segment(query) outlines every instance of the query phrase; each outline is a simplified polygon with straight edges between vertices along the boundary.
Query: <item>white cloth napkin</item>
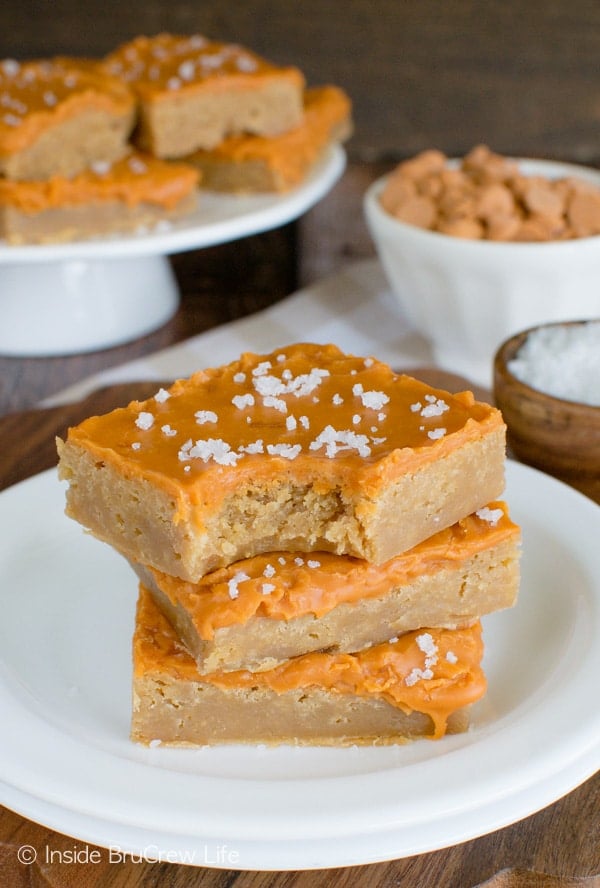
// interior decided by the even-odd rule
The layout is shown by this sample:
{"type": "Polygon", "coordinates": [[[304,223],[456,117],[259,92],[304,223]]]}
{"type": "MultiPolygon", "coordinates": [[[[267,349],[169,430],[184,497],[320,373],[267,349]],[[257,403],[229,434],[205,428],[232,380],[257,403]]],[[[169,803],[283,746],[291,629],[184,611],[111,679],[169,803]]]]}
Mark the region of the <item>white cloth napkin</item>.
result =
{"type": "Polygon", "coordinates": [[[415,367],[433,363],[431,348],[425,339],[412,329],[393,296],[377,259],[350,264],[344,270],[307,287],[264,310],[205,332],[176,345],[128,363],[116,366],[93,375],[45,400],[44,405],[50,406],[80,399],[97,388],[111,384],[142,380],[168,380],[187,376],[201,368],[219,365],[235,359],[243,351],[266,353],[294,342],[334,343],[347,352],[365,356],[372,355],[398,368],[415,367]]]}

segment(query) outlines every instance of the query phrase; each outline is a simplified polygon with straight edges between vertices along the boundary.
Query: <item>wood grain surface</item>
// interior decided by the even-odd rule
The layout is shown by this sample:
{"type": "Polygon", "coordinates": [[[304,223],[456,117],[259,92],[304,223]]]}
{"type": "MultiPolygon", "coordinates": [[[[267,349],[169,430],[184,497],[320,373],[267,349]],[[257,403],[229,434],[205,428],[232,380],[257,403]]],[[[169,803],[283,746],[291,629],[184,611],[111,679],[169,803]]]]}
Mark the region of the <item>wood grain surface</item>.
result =
{"type": "MultiPolygon", "coordinates": [[[[520,823],[458,846],[410,858],[359,867],[316,871],[247,873],[213,868],[191,868],[170,863],[155,863],[112,859],[109,851],[63,835],[28,820],[7,809],[0,809],[0,886],[8,888],[192,888],[312,888],[343,888],[360,884],[361,888],[427,888],[471,888],[484,884],[493,888],[600,888],[600,773],[557,802],[520,823]],[[19,862],[19,855],[35,855],[36,861],[28,864],[19,862]]],[[[82,402],[45,410],[31,410],[0,417],[0,489],[56,464],[54,437],[84,417],[155,393],[157,382],[116,386],[97,391],[82,402]]],[[[435,384],[460,389],[465,381],[435,370],[420,369],[420,375],[435,384]]],[[[533,744],[551,742],[551,738],[543,737],[533,739],[533,744]]]]}

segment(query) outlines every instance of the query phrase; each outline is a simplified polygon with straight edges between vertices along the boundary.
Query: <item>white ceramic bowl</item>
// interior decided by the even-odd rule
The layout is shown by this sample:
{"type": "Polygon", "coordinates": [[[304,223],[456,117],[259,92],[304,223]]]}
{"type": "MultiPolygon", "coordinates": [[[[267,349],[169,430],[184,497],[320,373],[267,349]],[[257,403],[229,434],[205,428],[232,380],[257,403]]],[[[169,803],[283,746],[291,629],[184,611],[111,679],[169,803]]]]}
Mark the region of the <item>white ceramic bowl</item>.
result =
{"type": "MultiPolygon", "coordinates": [[[[379,199],[387,177],[382,177],[371,185],[364,196],[364,211],[368,227],[392,290],[409,321],[431,344],[435,361],[443,367],[487,385],[491,383],[493,356],[501,342],[516,332],[542,323],[600,317],[600,236],[543,243],[516,243],[469,240],[421,229],[395,219],[380,206],[379,199]]],[[[576,176],[600,186],[600,171],[574,165],[543,161],[518,159],[520,169],[526,175],[539,175],[549,178],[576,176]]]]}

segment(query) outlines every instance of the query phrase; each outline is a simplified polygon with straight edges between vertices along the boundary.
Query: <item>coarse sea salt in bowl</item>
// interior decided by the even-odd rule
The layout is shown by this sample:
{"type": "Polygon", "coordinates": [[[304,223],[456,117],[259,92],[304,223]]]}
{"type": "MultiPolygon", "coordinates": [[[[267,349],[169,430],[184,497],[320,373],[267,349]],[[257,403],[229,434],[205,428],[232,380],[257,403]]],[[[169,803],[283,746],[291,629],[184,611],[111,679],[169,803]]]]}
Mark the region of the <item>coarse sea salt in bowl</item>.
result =
{"type": "MultiPolygon", "coordinates": [[[[579,234],[560,232],[554,223],[557,213],[546,183],[572,182],[588,192],[579,202],[595,204],[600,220],[600,170],[542,160],[502,158],[487,151],[496,167],[490,172],[485,193],[465,198],[477,204],[474,215],[459,217],[464,208],[455,202],[444,217],[436,202],[454,198],[452,177],[461,172],[463,164],[480,149],[475,149],[461,161],[441,157],[444,167],[439,176],[446,176],[451,183],[441,196],[435,192],[440,182],[426,181],[417,185],[424,190],[413,200],[404,222],[381,204],[382,195],[395,171],[373,182],[363,198],[366,221],[392,291],[407,319],[431,344],[435,361],[445,369],[462,374],[479,383],[490,385],[493,357],[502,340],[536,324],[600,316],[600,234],[587,235],[585,225],[579,225],[579,234]],[[526,226],[518,233],[508,231],[506,205],[512,200],[521,211],[526,200],[531,206],[526,226]],[[502,164],[518,171],[519,186],[528,195],[506,193],[514,182],[496,169],[502,164]],[[439,230],[429,230],[432,202],[438,220],[444,218],[439,230]]],[[[437,156],[440,164],[440,152],[423,152],[437,156]]],[[[422,154],[411,161],[419,164],[422,154]]]]}
{"type": "Polygon", "coordinates": [[[600,316],[598,319],[541,325],[520,332],[502,343],[494,358],[494,398],[505,419],[509,447],[518,459],[551,474],[584,492],[600,503],[600,316]]]}

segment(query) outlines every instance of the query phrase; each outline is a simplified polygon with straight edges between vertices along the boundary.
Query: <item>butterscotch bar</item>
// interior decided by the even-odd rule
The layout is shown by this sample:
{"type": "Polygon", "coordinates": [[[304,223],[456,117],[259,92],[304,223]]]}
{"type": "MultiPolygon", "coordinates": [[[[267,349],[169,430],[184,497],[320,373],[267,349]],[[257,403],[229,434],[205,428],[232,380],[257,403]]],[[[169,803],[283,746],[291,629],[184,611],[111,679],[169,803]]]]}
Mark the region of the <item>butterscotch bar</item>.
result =
{"type": "Polygon", "coordinates": [[[256,192],[283,192],[301,184],[329,144],[345,141],[351,134],[351,103],[344,91],[334,86],[322,86],[306,90],[304,98],[304,117],[301,124],[280,136],[233,135],[225,139],[211,151],[197,151],[186,159],[202,172],[202,187],[216,191],[243,193],[256,192]]]}
{"type": "Polygon", "coordinates": [[[259,553],[280,550],[305,552],[324,551],[357,556],[379,565],[499,497],[504,487],[505,426],[499,410],[475,401],[471,393],[452,395],[390,369],[374,359],[343,354],[335,345],[294,344],[267,355],[246,354],[229,365],[199,372],[148,399],[83,422],[58,443],[60,477],[67,481],[67,513],[130,559],[194,583],[211,570],[259,553]]]}
{"type": "Polygon", "coordinates": [[[168,163],[139,152],[130,152],[126,157],[112,164],[98,163],[74,177],[54,176],[45,181],[13,181],[0,179],[0,236],[10,244],[64,242],[139,230],[185,217],[197,208],[199,174],[191,166],[178,163],[168,163]]]}
{"type": "Polygon", "coordinates": [[[132,92],[120,81],[100,71],[91,63],[84,60],[59,58],[51,60],[21,63],[10,59],[0,62],[0,174],[8,178],[20,180],[43,179],[56,175],[72,177],[96,162],[114,162],[126,152],[128,138],[135,121],[135,102],[132,92]]]}
{"type": "Polygon", "coordinates": [[[277,135],[301,123],[303,112],[304,77],[297,68],[279,66],[238,45],[211,41],[200,35],[182,36],[163,33],[153,37],[140,36],[118,48],[104,60],[103,67],[109,74],[122,78],[133,90],[138,99],[139,123],[136,135],[140,147],[164,158],[180,158],[200,148],[212,149],[230,134],[246,132],[269,136],[277,135]]]}
{"type": "Polygon", "coordinates": [[[131,739],[144,744],[195,745],[235,743],[252,743],[310,745],[387,744],[420,737],[438,738],[449,732],[464,730],[468,724],[468,708],[485,694],[486,682],[480,664],[483,650],[480,625],[455,630],[421,629],[358,653],[311,653],[262,672],[237,671],[201,674],[145,588],[140,587],[133,646],[133,702],[131,739]]]}
{"type": "Polygon", "coordinates": [[[254,671],[314,650],[353,652],[423,626],[453,628],[473,624],[483,615],[515,604],[519,585],[520,530],[510,519],[504,503],[493,503],[380,566],[347,556],[322,553],[306,556],[283,552],[266,553],[212,572],[195,585],[136,564],[137,573],[190,652],[201,672],[246,668],[254,671]]]}

